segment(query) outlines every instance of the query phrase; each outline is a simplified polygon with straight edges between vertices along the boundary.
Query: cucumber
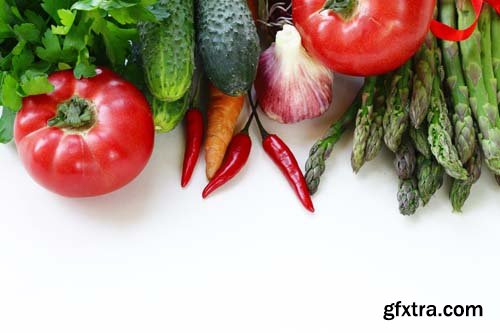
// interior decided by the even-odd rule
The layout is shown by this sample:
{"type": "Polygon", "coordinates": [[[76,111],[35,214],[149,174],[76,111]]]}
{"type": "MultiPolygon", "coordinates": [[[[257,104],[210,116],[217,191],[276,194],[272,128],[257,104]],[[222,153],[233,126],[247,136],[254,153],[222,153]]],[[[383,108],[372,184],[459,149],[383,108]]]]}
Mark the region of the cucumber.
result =
{"type": "Polygon", "coordinates": [[[194,56],[195,44],[193,0],[160,0],[152,7],[156,11],[162,11],[167,17],[158,22],[143,22],[139,24],[139,30],[141,46],[142,62],[146,83],[152,95],[162,101],[174,101],[183,97],[190,87],[194,68],[194,56]]]}
{"type": "Polygon", "coordinates": [[[259,40],[254,22],[248,7],[246,0],[199,0],[197,4],[197,17],[198,45],[207,77],[216,87],[227,95],[238,96],[243,94],[250,89],[255,78],[260,51],[259,40]]]}
{"type": "Polygon", "coordinates": [[[176,101],[170,102],[165,102],[153,97],[151,105],[152,107],[155,129],[157,132],[164,133],[172,131],[182,120],[189,106],[190,96],[190,92],[187,92],[182,98],[176,101]]]}

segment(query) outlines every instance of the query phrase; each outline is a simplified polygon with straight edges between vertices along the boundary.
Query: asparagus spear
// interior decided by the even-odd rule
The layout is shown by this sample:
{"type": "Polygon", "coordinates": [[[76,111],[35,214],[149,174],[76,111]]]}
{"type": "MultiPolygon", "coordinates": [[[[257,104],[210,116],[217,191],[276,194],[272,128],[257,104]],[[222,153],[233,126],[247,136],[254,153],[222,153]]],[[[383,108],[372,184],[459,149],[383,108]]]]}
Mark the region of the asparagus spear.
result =
{"type": "Polygon", "coordinates": [[[500,105],[500,43],[497,41],[500,41],[500,16],[493,13],[492,18],[492,34],[491,38],[492,42],[492,62],[496,80],[497,80],[497,99],[500,105]]]}
{"type": "Polygon", "coordinates": [[[492,10],[489,4],[485,3],[482,8],[478,26],[481,36],[481,60],[483,75],[489,102],[494,105],[498,105],[497,94],[497,81],[494,74],[492,55],[492,41],[491,37],[492,23],[492,10]]]}
{"type": "MultiPolygon", "coordinates": [[[[481,44],[481,33],[476,29],[470,38],[459,43],[462,57],[462,65],[470,96],[470,103],[481,133],[480,138],[487,166],[496,174],[500,174],[500,118],[497,105],[490,104],[485,81],[483,77],[480,46],[481,44]]],[[[459,0],[457,3],[458,15],[458,28],[464,29],[473,23],[475,18],[474,11],[469,0],[459,0]]]]}
{"type": "Polygon", "coordinates": [[[419,155],[417,158],[417,176],[419,195],[423,202],[424,206],[429,202],[431,198],[438,189],[442,186],[444,178],[444,170],[442,166],[438,164],[436,160],[432,157],[428,158],[423,155],[419,155]]]}
{"type": "Polygon", "coordinates": [[[418,129],[414,128],[415,127],[410,126],[409,130],[409,134],[413,144],[417,151],[422,155],[428,158],[432,155],[429,144],[428,139],[428,127],[426,122],[424,121],[418,129]]]}
{"type": "Polygon", "coordinates": [[[370,133],[366,144],[365,157],[365,161],[370,161],[374,159],[378,154],[382,148],[383,138],[383,120],[386,110],[386,80],[384,76],[380,76],[377,80],[377,84],[375,93],[375,97],[373,114],[373,120],[370,129],[370,133]]]}
{"type": "Polygon", "coordinates": [[[338,142],[348,126],[353,122],[356,116],[357,112],[361,105],[361,97],[358,93],[358,95],[350,106],[340,119],[332,123],[325,135],[314,144],[311,149],[305,167],[305,177],[310,193],[312,194],[316,193],[319,186],[321,176],[325,170],[325,163],[331,154],[333,150],[334,145],[338,142]]]}
{"type": "Polygon", "coordinates": [[[399,178],[402,179],[408,179],[412,178],[415,170],[416,158],[415,150],[412,144],[406,139],[401,145],[397,152],[395,156],[394,163],[395,168],[399,178]]]}
{"type": "Polygon", "coordinates": [[[376,76],[366,78],[362,89],[361,98],[362,99],[361,106],[357,113],[355,131],[354,129],[353,149],[351,159],[352,170],[357,173],[365,162],[365,151],[370,132],[370,130],[373,120],[373,109],[375,90],[377,80],[376,76]]]}
{"type": "MultiPolygon", "coordinates": [[[[454,130],[454,142],[458,152],[462,164],[465,164],[472,156],[474,152],[476,143],[476,136],[472,114],[469,102],[469,96],[468,91],[463,74],[458,43],[447,41],[442,41],[442,49],[443,61],[445,69],[447,86],[450,93],[453,106],[452,118],[454,130]]],[[[456,27],[456,15],[455,0],[441,0],[440,5],[440,18],[442,22],[452,27],[456,27]]]]}
{"type": "MultiPolygon", "coordinates": [[[[495,77],[497,81],[497,98],[499,105],[500,109],[500,43],[498,42],[500,39],[500,15],[495,15],[493,12],[492,19],[492,60],[495,77]]],[[[500,186],[500,175],[495,175],[496,181],[500,186]]]]}
{"type": "Polygon", "coordinates": [[[436,48],[436,41],[431,32],[429,32],[424,43],[415,57],[415,74],[413,80],[413,85],[412,96],[410,106],[410,118],[412,123],[415,128],[419,128],[421,124],[425,119],[429,108],[432,89],[432,78],[435,74],[435,57],[434,53],[436,48]]]}
{"type": "Polygon", "coordinates": [[[404,140],[396,155],[394,162],[395,168],[400,181],[397,195],[397,199],[399,204],[399,210],[402,215],[410,215],[414,214],[418,207],[420,202],[415,174],[415,150],[409,140],[404,140]]]}
{"type": "Polygon", "coordinates": [[[398,201],[399,205],[399,210],[401,214],[406,215],[410,215],[414,214],[419,206],[419,195],[416,182],[414,178],[409,178],[411,179],[400,180],[399,188],[397,196],[398,201]]]}
{"type": "Polygon", "coordinates": [[[431,150],[438,163],[443,166],[445,170],[451,177],[464,180],[467,179],[467,172],[463,167],[458,155],[458,153],[452,142],[451,135],[451,125],[448,116],[448,112],[438,77],[434,77],[433,89],[432,91],[431,106],[428,117],[429,125],[428,134],[428,138],[431,150]]]}
{"type": "Polygon", "coordinates": [[[469,197],[472,185],[477,182],[480,177],[481,173],[482,161],[482,154],[479,146],[476,146],[475,152],[470,160],[466,164],[466,166],[469,176],[466,180],[459,180],[455,179],[452,184],[450,191],[450,200],[452,204],[453,210],[460,213],[465,202],[469,197]]]}
{"type": "Polygon", "coordinates": [[[384,134],[384,140],[387,146],[391,151],[396,152],[399,147],[403,135],[407,130],[409,122],[409,110],[411,83],[412,73],[411,69],[412,61],[410,60],[406,63],[395,72],[391,80],[391,83],[387,99],[387,109],[383,120],[384,134]]]}

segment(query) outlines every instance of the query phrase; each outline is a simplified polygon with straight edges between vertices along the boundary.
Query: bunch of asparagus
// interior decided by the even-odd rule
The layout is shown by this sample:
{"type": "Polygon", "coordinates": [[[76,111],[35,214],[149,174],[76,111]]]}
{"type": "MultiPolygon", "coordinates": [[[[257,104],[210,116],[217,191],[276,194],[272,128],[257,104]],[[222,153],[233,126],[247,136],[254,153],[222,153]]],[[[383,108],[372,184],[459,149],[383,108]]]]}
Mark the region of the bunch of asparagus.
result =
{"type": "MultiPolygon", "coordinates": [[[[500,17],[489,5],[485,4],[480,17],[478,28],[469,39],[459,43],[437,40],[430,32],[423,45],[413,58],[396,71],[382,76],[364,78],[365,82],[354,102],[342,118],[332,124],[327,133],[312,148],[306,166],[306,177],[311,193],[315,193],[318,189],[320,178],[325,170],[325,162],[350,123],[355,122],[353,146],[351,161],[353,171],[357,173],[366,162],[375,158],[384,144],[395,156],[394,164],[399,180],[398,200],[400,212],[404,215],[414,214],[422,200],[424,207],[442,185],[446,174],[451,177],[450,200],[454,211],[460,211],[469,196],[472,186],[480,178],[483,159],[500,185],[500,117],[499,112],[500,88],[497,83],[500,79],[500,17]]],[[[461,29],[468,27],[475,19],[473,8],[469,0],[440,0],[436,13],[443,23],[461,29]]]]}

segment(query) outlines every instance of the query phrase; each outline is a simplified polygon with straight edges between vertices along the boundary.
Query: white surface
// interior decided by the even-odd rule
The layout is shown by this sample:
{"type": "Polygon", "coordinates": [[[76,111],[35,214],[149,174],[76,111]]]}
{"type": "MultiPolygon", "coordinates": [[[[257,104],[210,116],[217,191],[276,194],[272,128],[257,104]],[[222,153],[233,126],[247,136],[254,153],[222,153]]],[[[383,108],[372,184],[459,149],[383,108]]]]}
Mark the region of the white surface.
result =
{"type": "MultiPolygon", "coordinates": [[[[397,183],[388,154],[365,166],[357,177],[350,170],[350,135],[340,142],[328,164],[319,193],[315,196],[316,214],[309,214],[301,206],[286,182],[261,149],[255,127],[252,132],[254,144],[249,163],[238,178],[207,200],[201,200],[201,190],[206,182],[202,159],[188,188],[180,189],[180,163],[183,150],[183,131],[180,127],[173,134],[158,136],[154,156],[144,173],[128,187],[105,197],[77,200],[65,199],[47,192],[33,182],[21,167],[13,145],[0,147],[1,178],[0,267],[0,333],[79,333],[144,332],[199,333],[203,332],[238,333],[407,332],[498,332],[500,313],[499,268],[500,192],[487,171],[475,187],[462,215],[452,214],[447,198],[448,183],[429,205],[409,219],[399,215],[395,198],[397,183]],[[399,318],[390,322],[382,319],[384,305],[399,301],[426,304],[481,304],[484,308],[484,318],[399,318]]],[[[327,127],[334,115],[331,111],[321,119],[287,127],[266,122],[269,129],[278,132],[293,149],[302,165],[313,142],[327,127]]],[[[336,87],[336,107],[345,108],[355,91],[356,81],[347,81],[336,87]]]]}

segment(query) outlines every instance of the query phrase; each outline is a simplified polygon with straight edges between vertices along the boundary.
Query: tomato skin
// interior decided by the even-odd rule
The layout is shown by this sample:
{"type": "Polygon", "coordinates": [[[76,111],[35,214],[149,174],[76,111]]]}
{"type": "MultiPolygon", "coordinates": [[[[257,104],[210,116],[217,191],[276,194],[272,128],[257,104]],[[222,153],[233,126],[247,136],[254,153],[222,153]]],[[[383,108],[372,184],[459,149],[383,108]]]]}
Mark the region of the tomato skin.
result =
{"type": "Polygon", "coordinates": [[[27,97],[23,101],[23,105],[16,117],[14,128],[14,136],[20,158],[24,166],[32,177],[45,188],[61,195],[71,197],[85,197],[106,194],[122,187],[134,179],[145,167],[152,153],[154,142],[154,128],[152,116],[148,102],[138,89],[108,69],[98,68],[96,77],[77,80],[70,70],[53,73],[49,79],[56,89],[50,94],[27,97]],[[96,120],[93,126],[86,130],[70,130],[47,126],[47,122],[56,115],[57,106],[76,95],[92,102],[96,108],[96,120]]]}
{"type": "Polygon", "coordinates": [[[293,0],[293,18],[297,28],[301,34],[304,46],[311,54],[333,70],[344,74],[358,76],[366,76],[382,74],[398,68],[408,60],[419,48],[429,30],[435,6],[435,0],[411,0],[392,1],[370,0],[358,0],[357,8],[350,20],[345,20],[332,10],[322,10],[326,0],[293,0]]]}

